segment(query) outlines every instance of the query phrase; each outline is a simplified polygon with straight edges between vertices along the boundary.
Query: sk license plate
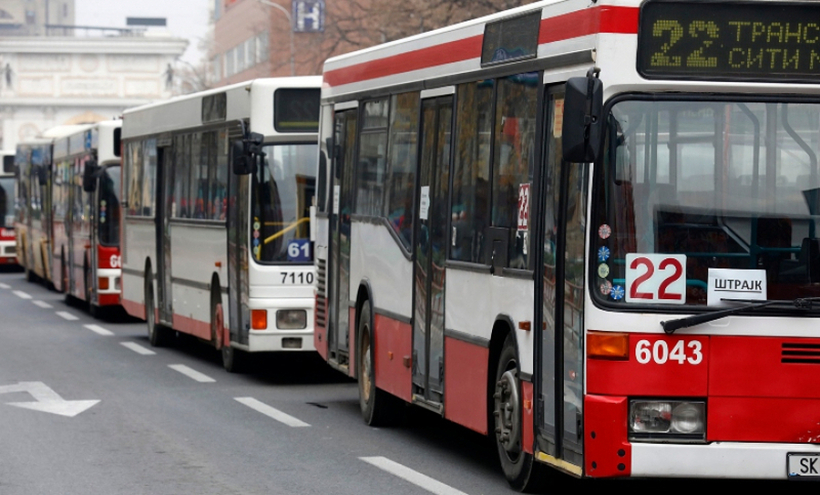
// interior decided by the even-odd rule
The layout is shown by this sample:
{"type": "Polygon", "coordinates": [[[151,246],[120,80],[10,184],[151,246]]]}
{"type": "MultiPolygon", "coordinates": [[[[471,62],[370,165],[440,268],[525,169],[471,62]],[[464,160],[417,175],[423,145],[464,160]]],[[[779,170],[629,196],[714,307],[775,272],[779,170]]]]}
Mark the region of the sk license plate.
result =
{"type": "Polygon", "coordinates": [[[787,456],[787,474],[789,478],[806,477],[815,477],[820,479],[820,454],[812,454],[790,453],[787,456]]]}

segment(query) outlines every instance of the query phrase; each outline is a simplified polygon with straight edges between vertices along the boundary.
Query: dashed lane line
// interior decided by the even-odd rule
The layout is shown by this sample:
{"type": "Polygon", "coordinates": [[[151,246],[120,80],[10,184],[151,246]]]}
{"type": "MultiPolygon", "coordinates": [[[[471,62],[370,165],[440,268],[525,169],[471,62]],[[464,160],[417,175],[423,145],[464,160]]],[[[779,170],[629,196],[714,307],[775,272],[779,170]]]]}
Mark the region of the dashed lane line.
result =
{"type": "Polygon", "coordinates": [[[173,365],[169,365],[170,368],[194,380],[202,383],[206,383],[215,382],[216,380],[187,366],[180,364],[173,365]]]}
{"type": "Polygon", "coordinates": [[[274,408],[252,397],[237,397],[235,400],[249,407],[254,410],[286,425],[292,427],[308,427],[311,425],[274,408]]]}
{"type": "Polygon", "coordinates": [[[84,327],[100,335],[105,336],[110,336],[115,334],[109,330],[102,327],[98,325],[92,324],[85,324],[84,327]]]}
{"type": "Polygon", "coordinates": [[[68,312],[64,311],[57,311],[56,314],[61,317],[65,319],[71,321],[75,321],[80,319],[76,316],[68,312]]]}
{"type": "Polygon", "coordinates": [[[0,283],[0,289],[9,289],[12,287],[9,285],[4,283],[0,283]]]}
{"type": "Polygon", "coordinates": [[[38,300],[32,300],[32,303],[37,306],[41,308],[48,309],[53,307],[52,305],[44,301],[38,300]]]}
{"type": "Polygon", "coordinates": [[[120,344],[125,347],[141,355],[156,355],[156,352],[146,348],[134,342],[121,342],[120,344]]]}
{"type": "Polygon", "coordinates": [[[25,292],[17,290],[11,292],[22,299],[32,299],[32,296],[25,292]]]}
{"type": "Polygon", "coordinates": [[[463,492],[458,490],[396,462],[384,457],[376,456],[378,457],[360,457],[361,460],[418,486],[432,493],[439,495],[467,495],[463,492]]]}

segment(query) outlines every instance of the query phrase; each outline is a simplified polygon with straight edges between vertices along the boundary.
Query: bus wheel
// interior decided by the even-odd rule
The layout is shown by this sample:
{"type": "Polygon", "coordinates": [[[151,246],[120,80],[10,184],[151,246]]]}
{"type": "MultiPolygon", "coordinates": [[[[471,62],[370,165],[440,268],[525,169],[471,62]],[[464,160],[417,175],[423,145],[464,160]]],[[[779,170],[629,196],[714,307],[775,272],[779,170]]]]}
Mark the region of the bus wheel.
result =
{"type": "Polygon", "coordinates": [[[152,280],[152,272],[147,269],[145,277],[145,305],[147,329],[149,342],[153,347],[160,347],[166,345],[169,337],[169,330],[162,325],[157,323],[155,315],[155,307],[154,294],[152,280]]]}
{"type": "Polygon", "coordinates": [[[357,357],[357,369],[360,407],[365,423],[370,426],[380,426],[390,424],[397,409],[396,400],[386,392],[378,389],[375,384],[375,359],[374,355],[371,322],[371,309],[369,301],[365,301],[360,313],[358,326],[359,342],[357,357]]]}
{"type": "Polygon", "coordinates": [[[495,434],[494,438],[503,472],[511,487],[519,491],[528,492],[542,488],[545,481],[546,468],[534,462],[533,456],[524,452],[522,445],[522,404],[518,374],[518,366],[514,338],[513,334],[508,334],[500,354],[496,372],[492,406],[495,434]]]}
{"type": "Polygon", "coordinates": [[[220,350],[223,366],[226,371],[230,373],[242,373],[246,368],[249,356],[243,351],[232,347],[230,339],[229,332],[224,330],[224,312],[221,303],[212,302],[211,317],[211,330],[215,347],[220,350]]]}

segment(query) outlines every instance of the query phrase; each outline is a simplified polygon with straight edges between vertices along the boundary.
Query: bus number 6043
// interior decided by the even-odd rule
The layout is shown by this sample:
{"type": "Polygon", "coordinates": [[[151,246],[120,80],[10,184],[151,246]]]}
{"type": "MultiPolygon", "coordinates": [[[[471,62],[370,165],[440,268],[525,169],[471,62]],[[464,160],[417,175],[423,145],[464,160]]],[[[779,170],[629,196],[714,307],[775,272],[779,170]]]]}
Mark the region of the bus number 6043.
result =
{"type": "Polygon", "coordinates": [[[644,339],[637,342],[635,349],[636,360],[641,364],[647,364],[651,362],[662,365],[668,362],[676,362],[680,364],[688,363],[694,365],[698,365],[703,361],[702,346],[701,342],[696,340],[691,340],[687,342],[683,340],[678,340],[673,344],[664,340],[657,340],[653,342],[644,339]]]}

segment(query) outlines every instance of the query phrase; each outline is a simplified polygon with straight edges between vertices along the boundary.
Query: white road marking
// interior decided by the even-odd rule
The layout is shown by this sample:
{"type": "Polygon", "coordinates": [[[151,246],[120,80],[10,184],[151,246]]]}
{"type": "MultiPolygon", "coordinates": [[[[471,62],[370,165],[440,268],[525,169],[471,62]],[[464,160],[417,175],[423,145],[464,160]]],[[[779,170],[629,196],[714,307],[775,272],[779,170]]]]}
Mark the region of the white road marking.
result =
{"type": "Polygon", "coordinates": [[[16,290],[12,293],[23,299],[32,299],[32,296],[25,292],[17,290],[16,290]]]}
{"type": "Polygon", "coordinates": [[[360,457],[360,459],[387,472],[412,483],[432,493],[439,495],[466,495],[465,493],[418,472],[385,457],[360,457]]]}
{"type": "Polygon", "coordinates": [[[80,319],[76,316],[68,312],[64,311],[57,311],[56,314],[61,317],[67,320],[72,321],[78,320],[80,319]]]}
{"type": "Polygon", "coordinates": [[[86,325],[84,325],[84,327],[100,335],[106,336],[110,336],[115,334],[109,330],[102,327],[98,325],[90,324],[86,325]]]}
{"type": "Polygon", "coordinates": [[[121,345],[139,354],[144,355],[154,355],[157,353],[153,351],[133,342],[121,342],[121,345]]]}
{"type": "Polygon", "coordinates": [[[9,285],[4,283],[0,283],[0,288],[3,289],[9,289],[12,287],[9,285]]]}
{"type": "Polygon", "coordinates": [[[183,374],[196,381],[203,383],[215,382],[216,380],[187,366],[179,364],[174,365],[169,365],[170,368],[183,374]]]}
{"type": "Polygon", "coordinates": [[[41,308],[47,309],[49,308],[53,308],[53,306],[48,303],[44,301],[38,300],[33,300],[32,303],[41,308]]]}
{"type": "Polygon", "coordinates": [[[237,397],[235,400],[273,419],[291,427],[308,427],[311,425],[274,408],[252,397],[237,397]]]}

